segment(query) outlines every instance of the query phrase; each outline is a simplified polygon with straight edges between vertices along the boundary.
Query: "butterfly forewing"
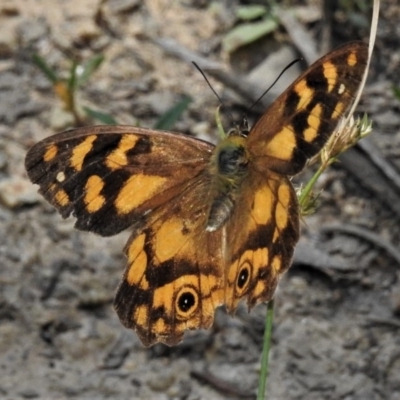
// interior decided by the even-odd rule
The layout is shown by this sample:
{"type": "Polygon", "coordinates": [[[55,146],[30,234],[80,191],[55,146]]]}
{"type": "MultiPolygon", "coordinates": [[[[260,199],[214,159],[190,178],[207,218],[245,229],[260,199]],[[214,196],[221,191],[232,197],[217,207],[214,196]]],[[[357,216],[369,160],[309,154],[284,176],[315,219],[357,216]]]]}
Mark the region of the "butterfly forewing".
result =
{"type": "Polygon", "coordinates": [[[214,145],[182,135],[123,126],[99,126],[95,127],[77,129],[58,134],[46,139],[32,147],[26,156],[26,168],[31,181],[40,185],[40,192],[61,214],[65,218],[72,214],[77,217],[76,227],[106,236],[115,234],[135,223],[139,223],[146,212],[170,201],[180,193],[183,184],[201,174],[206,168],[214,145]]]}
{"type": "Polygon", "coordinates": [[[331,135],[338,122],[354,99],[365,71],[368,57],[368,46],[362,42],[352,42],[335,50],[318,60],[289,87],[267,110],[249,133],[248,148],[260,170],[270,169],[283,174],[294,175],[300,172],[308,159],[318,153],[331,135]]]}

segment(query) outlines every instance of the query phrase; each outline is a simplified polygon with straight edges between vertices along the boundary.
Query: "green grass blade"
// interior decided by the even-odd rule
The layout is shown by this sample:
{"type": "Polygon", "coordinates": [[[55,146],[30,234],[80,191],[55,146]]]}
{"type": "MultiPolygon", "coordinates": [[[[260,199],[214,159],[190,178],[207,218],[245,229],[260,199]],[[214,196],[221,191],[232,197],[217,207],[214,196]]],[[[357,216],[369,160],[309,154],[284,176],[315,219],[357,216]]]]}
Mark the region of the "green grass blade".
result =
{"type": "Polygon", "coordinates": [[[231,30],[223,39],[222,44],[224,51],[230,53],[236,50],[240,47],[254,42],[264,36],[276,30],[279,25],[277,21],[274,17],[270,15],[263,20],[259,22],[249,23],[244,23],[239,25],[231,30]]]}
{"type": "Polygon", "coordinates": [[[395,85],[392,89],[394,94],[396,98],[400,101],[400,88],[396,86],[395,85]]]}
{"type": "Polygon", "coordinates": [[[102,112],[96,111],[87,107],[83,107],[84,110],[88,116],[99,121],[104,124],[111,125],[116,125],[118,124],[116,120],[110,115],[102,112]]]}
{"type": "Polygon", "coordinates": [[[87,82],[93,74],[93,73],[97,71],[97,70],[103,62],[105,58],[102,54],[93,57],[87,61],[84,65],[79,67],[83,70],[78,74],[78,86],[81,86],[87,83],[87,82]]]}
{"type": "Polygon", "coordinates": [[[47,63],[39,54],[35,53],[32,57],[33,61],[47,78],[50,82],[54,84],[58,82],[60,80],[59,79],[56,73],[47,63]]]}
{"type": "Polygon", "coordinates": [[[247,21],[253,20],[259,18],[263,16],[267,13],[267,7],[263,5],[253,4],[248,4],[250,5],[241,6],[237,8],[236,14],[239,19],[247,21]]]}
{"type": "Polygon", "coordinates": [[[183,112],[187,109],[189,105],[192,100],[190,96],[184,96],[179,102],[164,113],[155,124],[154,129],[165,130],[170,130],[181,116],[183,112]]]}
{"type": "Polygon", "coordinates": [[[70,70],[70,74],[67,82],[67,86],[70,92],[73,93],[75,90],[77,86],[77,65],[76,61],[73,61],[70,70]]]}

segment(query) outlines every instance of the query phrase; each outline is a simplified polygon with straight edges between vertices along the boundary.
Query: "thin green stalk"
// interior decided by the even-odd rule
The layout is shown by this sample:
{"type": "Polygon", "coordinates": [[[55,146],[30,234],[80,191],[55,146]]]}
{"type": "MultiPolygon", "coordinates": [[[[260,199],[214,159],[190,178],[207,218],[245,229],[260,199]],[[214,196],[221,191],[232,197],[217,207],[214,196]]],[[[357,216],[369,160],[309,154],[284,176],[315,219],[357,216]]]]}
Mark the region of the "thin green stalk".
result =
{"type": "MultiPolygon", "coordinates": [[[[271,347],[272,333],[273,322],[274,300],[272,299],[268,304],[267,312],[266,317],[264,337],[260,372],[258,389],[257,400],[266,400],[265,393],[267,382],[268,374],[269,356],[269,352],[271,347]]],[[[319,178],[323,172],[331,163],[332,158],[328,163],[324,163],[324,165],[321,165],[313,176],[303,189],[299,197],[299,203],[301,207],[305,206],[313,188],[316,182],[319,178]]]]}
{"type": "Polygon", "coordinates": [[[273,321],[274,303],[274,299],[271,299],[268,303],[267,310],[265,326],[263,346],[261,365],[257,398],[257,400],[265,400],[265,392],[267,381],[268,376],[268,372],[269,352],[271,347],[272,333],[273,321]]]}
{"type": "Polygon", "coordinates": [[[305,206],[306,203],[315,184],[321,175],[328,166],[330,163],[327,165],[321,165],[313,176],[308,182],[301,192],[301,193],[298,199],[299,203],[301,207],[305,206]]]}

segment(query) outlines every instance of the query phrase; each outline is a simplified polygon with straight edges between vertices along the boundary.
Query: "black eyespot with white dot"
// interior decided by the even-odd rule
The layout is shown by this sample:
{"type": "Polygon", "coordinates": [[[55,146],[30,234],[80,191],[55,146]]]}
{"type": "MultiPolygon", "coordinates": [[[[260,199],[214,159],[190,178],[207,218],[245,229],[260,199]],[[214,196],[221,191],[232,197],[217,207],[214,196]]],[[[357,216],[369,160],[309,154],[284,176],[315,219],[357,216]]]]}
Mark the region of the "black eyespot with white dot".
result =
{"type": "Polygon", "coordinates": [[[245,268],[240,271],[237,281],[237,285],[239,289],[243,289],[243,288],[246,284],[249,278],[249,273],[248,268],[245,268]]]}
{"type": "Polygon", "coordinates": [[[248,287],[251,276],[251,267],[249,263],[245,262],[241,267],[237,276],[236,283],[236,289],[238,293],[238,294],[242,294],[247,288],[248,287]]]}
{"type": "Polygon", "coordinates": [[[195,305],[195,299],[194,295],[190,292],[185,292],[181,294],[178,299],[178,306],[181,311],[186,313],[189,310],[195,305]]]}
{"type": "Polygon", "coordinates": [[[193,315],[196,311],[198,307],[199,300],[199,296],[197,291],[194,287],[190,286],[183,286],[178,292],[175,299],[175,306],[176,312],[179,317],[183,319],[187,319],[193,315]]]}

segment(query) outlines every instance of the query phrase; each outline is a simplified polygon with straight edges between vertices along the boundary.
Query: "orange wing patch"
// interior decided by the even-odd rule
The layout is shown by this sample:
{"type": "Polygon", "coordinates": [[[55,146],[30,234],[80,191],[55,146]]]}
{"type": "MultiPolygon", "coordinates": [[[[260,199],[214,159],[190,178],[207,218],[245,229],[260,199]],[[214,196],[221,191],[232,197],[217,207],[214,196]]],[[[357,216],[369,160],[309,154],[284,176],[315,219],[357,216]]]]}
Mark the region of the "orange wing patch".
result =
{"type": "Polygon", "coordinates": [[[316,104],[314,108],[311,110],[309,115],[307,119],[308,126],[305,130],[303,135],[305,140],[309,143],[311,143],[316,139],[318,134],[319,126],[321,123],[321,119],[323,110],[321,104],[316,104]]]}
{"type": "Polygon", "coordinates": [[[327,87],[328,92],[332,92],[334,88],[338,78],[338,72],[336,67],[331,61],[327,61],[322,64],[323,70],[323,74],[326,79],[328,83],[328,89],[327,87]]]}
{"type": "Polygon", "coordinates": [[[278,159],[288,161],[293,157],[293,152],[297,145],[296,142],[296,138],[294,130],[291,125],[287,125],[282,128],[282,130],[277,133],[272,137],[267,146],[266,152],[266,156],[269,157],[278,159]]]}
{"type": "Polygon", "coordinates": [[[86,205],[86,208],[89,213],[93,213],[99,211],[104,205],[106,201],[105,197],[101,193],[104,186],[104,182],[98,175],[93,175],[89,177],[85,186],[85,192],[84,201],[86,205]]]}
{"type": "Polygon", "coordinates": [[[146,252],[144,248],[146,236],[143,232],[135,238],[127,248],[127,255],[129,267],[126,277],[127,281],[130,286],[138,286],[141,290],[149,290],[149,284],[145,276],[145,272],[148,265],[148,257],[146,252]]]}
{"type": "MultiPolygon", "coordinates": [[[[355,51],[354,51],[350,53],[347,58],[347,63],[350,67],[354,67],[358,62],[359,60],[355,51]]],[[[363,62],[363,58],[362,56],[360,61],[363,62]]]]}
{"type": "Polygon", "coordinates": [[[72,155],[70,159],[70,163],[73,168],[78,172],[82,170],[83,163],[87,154],[92,150],[93,146],[93,142],[97,139],[97,135],[90,135],[85,138],[82,142],[74,147],[72,151],[72,155]]]}
{"type": "Polygon", "coordinates": [[[58,202],[59,206],[63,207],[67,206],[70,202],[69,198],[66,192],[62,189],[57,189],[54,184],[54,190],[55,192],[54,197],[57,204],[58,202]]]}
{"type": "Polygon", "coordinates": [[[115,206],[118,213],[123,214],[128,214],[153,197],[162,189],[167,180],[167,178],[156,175],[152,175],[136,174],[138,175],[133,175],[128,179],[120,190],[115,201],[115,206]]]}
{"type": "Polygon", "coordinates": [[[128,152],[134,148],[139,139],[139,137],[135,135],[130,135],[127,134],[123,135],[119,144],[117,148],[110,153],[106,158],[106,166],[112,170],[114,170],[128,165],[128,152]]]}
{"type": "Polygon", "coordinates": [[[296,92],[299,97],[299,100],[297,106],[297,110],[301,110],[306,108],[314,96],[315,90],[311,88],[307,85],[307,81],[304,79],[305,80],[300,80],[294,87],[294,91],[296,92]]]}
{"type": "Polygon", "coordinates": [[[53,144],[49,146],[48,147],[43,157],[43,161],[47,163],[48,162],[54,159],[58,152],[58,147],[54,144],[53,144]]]}

